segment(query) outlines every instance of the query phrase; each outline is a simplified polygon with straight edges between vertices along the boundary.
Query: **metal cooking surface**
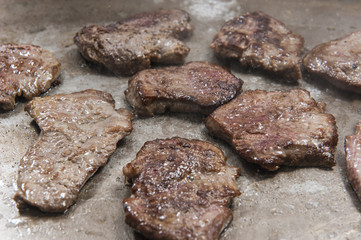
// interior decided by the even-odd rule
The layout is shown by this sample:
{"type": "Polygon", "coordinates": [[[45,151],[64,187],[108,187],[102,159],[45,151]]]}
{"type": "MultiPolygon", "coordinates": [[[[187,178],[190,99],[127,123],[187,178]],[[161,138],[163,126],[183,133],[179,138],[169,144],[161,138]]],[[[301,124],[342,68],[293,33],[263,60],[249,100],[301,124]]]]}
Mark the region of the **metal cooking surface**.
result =
{"type": "MultiPolygon", "coordinates": [[[[306,74],[297,87],[275,82],[262,75],[245,72],[233,65],[231,72],[245,81],[243,90],[252,89],[279,90],[300,87],[307,89],[316,100],[327,102],[326,111],[333,114],[336,118],[339,134],[336,156],[337,166],[330,170],[315,168],[281,168],[277,173],[268,173],[240,160],[233,149],[224,142],[209,136],[203,123],[204,117],[193,114],[169,114],[148,119],[135,119],[133,133],[119,143],[117,151],[110,158],[108,164],[94,175],[83,188],[77,203],[64,214],[54,215],[44,214],[35,210],[20,215],[13,200],[18,163],[30,145],[37,139],[38,133],[29,115],[24,112],[25,100],[17,104],[15,110],[7,113],[0,113],[0,239],[121,239],[128,240],[143,239],[124,223],[122,200],[130,194],[130,188],[124,185],[124,178],[121,171],[122,167],[134,158],[136,153],[146,140],[176,136],[210,141],[222,149],[228,158],[228,164],[242,168],[242,175],[237,181],[242,195],[233,201],[233,221],[220,238],[226,240],[241,239],[361,239],[361,205],[346,178],[344,146],[344,136],[352,133],[361,113],[361,97],[356,94],[340,91],[324,82],[315,82],[306,74]]],[[[85,63],[71,39],[82,26],[92,23],[108,23],[132,14],[153,9],[178,7],[191,13],[195,29],[193,36],[186,41],[191,51],[186,61],[203,60],[218,62],[209,46],[212,38],[226,20],[248,11],[260,10],[282,21],[291,29],[305,38],[306,51],[323,42],[343,36],[353,31],[361,30],[361,1],[351,0],[312,1],[252,0],[237,1],[203,0],[167,1],[163,0],[103,1],[50,1],[0,0],[0,42],[32,43],[52,51],[62,64],[61,84],[45,94],[67,93],[92,88],[110,92],[116,101],[116,107],[128,107],[123,92],[126,88],[128,78],[115,76],[109,73],[100,72],[85,63]]]]}

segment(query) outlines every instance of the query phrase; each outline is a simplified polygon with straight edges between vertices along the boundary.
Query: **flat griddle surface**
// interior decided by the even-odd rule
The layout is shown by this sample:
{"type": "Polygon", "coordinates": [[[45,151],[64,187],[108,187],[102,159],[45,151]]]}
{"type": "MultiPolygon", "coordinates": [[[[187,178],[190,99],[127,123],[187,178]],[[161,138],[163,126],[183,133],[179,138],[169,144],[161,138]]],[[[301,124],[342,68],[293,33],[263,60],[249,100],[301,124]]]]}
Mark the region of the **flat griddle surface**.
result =
{"type": "MultiPolygon", "coordinates": [[[[232,148],[223,141],[210,137],[203,123],[205,117],[194,114],[168,114],[147,119],[134,119],[134,132],[118,144],[118,148],[105,167],[101,168],[82,189],[78,202],[64,214],[45,214],[35,210],[19,213],[13,200],[18,163],[29,147],[38,138],[38,132],[29,115],[23,111],[26,101],[21,100],[13,111],[0,114],[0,239],[120,239],[128,240],[143,239],[124,223],[122,200],[130,194],[130,187],[124,184],[124,177],[121,170],[124,165],[132,160],[145,141],[176,136],[210,141],[222,149],[228,158],[228,164],[242,168],[242,175],[237,181],[242,195],[234,199],[232,206],[234,216],[233,221],[220,238],[225,240],[246,239],[361,239],[361,205],[346,178],[344,146],[344,137],[353,133],[356,124],[361,118],[361,96],[339,90],[319,79],[311,79],[307,73],[297,86],[279,83],[261,74],[246,72],[231,63],[230,70],[245,81],[243,89],[285,90],[299,87],[307,89],[316,100],[327,102],[326,111],[336,116],[339,138],[336,155],[337,166],[332,169],[306,168],[282,168],[275,173],[266,172],[241,160],[232,148]]],[[[52,51],[62,64],[60,83],[45,94],[69,93],[90,88],[106,91],[112,94],[116,101],[116,107],[128,107],[123,93],[127,86],[128,78],[114,75],[87,64],[80,55],[72,40],[75,33],[85,25],[93,23],[105,24],[142,11],[176,7],[189,11],[196,30],[187,43],[192,49],[186,61],[205,60],[219,64],[209,46],[213,37],[225,21],[248,11],[260,10],[282,21],[291,29],[305,38],[305,52],[320,43],[341,37],[353,31],[361,30],[361,1],[353,0],[306,1],[292,0],[248,0],[242,1],[198,0],[170,1],[160,0],[146,1],[142,0],[122,1],[118,0],[100,1],[54,1],[0,0],[0,42],[31,43],[52,51]]]]}

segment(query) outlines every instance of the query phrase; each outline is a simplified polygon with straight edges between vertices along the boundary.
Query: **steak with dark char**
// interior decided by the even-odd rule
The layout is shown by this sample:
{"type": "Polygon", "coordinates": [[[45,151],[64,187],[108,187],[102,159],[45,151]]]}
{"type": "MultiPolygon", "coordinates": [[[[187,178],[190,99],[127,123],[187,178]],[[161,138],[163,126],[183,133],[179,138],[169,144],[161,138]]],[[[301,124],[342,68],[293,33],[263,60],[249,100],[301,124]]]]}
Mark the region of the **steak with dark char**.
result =
{"type": "Polygon", "coordinates": [[[356,193],[360,201],[361,199],[361,122],[360,120],[356,127],[356,130],[354,135],[346,136],[345,141],[346,163],[347,171],[347,175],[349,182],[350,182],[352,187],[356,193]]]}
{"type": "Polygon", "coordinates": [[[314,76],[323,78],[327,80],[332,84],[342,89],[349,90],[354,92],[361,93],[361,31],[355,32],[345,37],[318,45],[313,49],[304,57],[303,62],[304,67],[314,76]]]}
{"type": "Polygon", "coordinates": [[[85,91],[69,94],[60,94],[49,97],[35,98],[26,106],[26,110],[35,120],[41,130],[40,137],[34,145],[29,148],[19,165],[17,185],[18,189],[15,198],[19,208],[31,205],[45,212],[63,212],[76,201],[80,190],[87,180],[96,172],[98,168],[105,165],[109,157],[116,149],[117,142],[132,131],[131,121],[132,117],[131,113],[125,109],[114,110],[114,100],[110,94],[95,90],[85,90],[85,91]]]}
{"type": "Polygon", "coordinates": [[[57,79],[60,74],[60,64],[49,51],[43,49],[38,46],[26,44],[18,44],[10,43],[6,44],[0,45],[0,110],[12,110],[15,105],[15,98],[18,96],[22,96],[29,100],[48,90],[53,82],[57,79]]]}
{"type": "Polygon", "coordinates": [[[228,206],[232,198],[240,195],[235,181],[240,169],[226,165],[226,159],[222,151],[210,143],[198,140],[189,140],[176,137],[170,139],[147,141],[137,154],[136,159],[123,168],[124,176],[133,180],[132,195],[124,200],[125,222],[148,238],[153,239],[209,239],[216,240],[222,231],[232,219],[232,213],[228,206]]]}
{"type": "Polygon", "coordinates": [[[213,40],[211,47],[219,57],[224,58],[238,59],[242,67],[249,67],[263,70],[275,76],[283,81],[290,82],[295,82],[302,77],[300,65],[301,63],[300,54],[302,53],[304,41],[302,37],[292,32],[281,22],[261,12],[251,12],[234,18],[226,23],[216,35],[213,40]]]}
{"type": "Polygon", "coordinates": [[[296,89],[288,92],[277,91],[269,92],[260,90],[248,91],[234,99],[233,101],[220,107],[206,119],[206,126],[210,133],[229,142],[236,150],[242,158],[250,162],[258,164],[265,169],[273,171],[278,169],[280,165],[295,166],[310,166],[331,167],[335,165],[334,154],[338,138],[337,129],[334,117],[330,114],[324,113],[325,104],[316,102],[310,95],[308,91],[301,89],[296,89]]]}
{"type": "Polygon", "coordinates": [[[184,11],[176,9],[167,10],[163,9],[158,11],[142,13],[123,20],[119,22],[104,26],[98,25],[91,25],[85,27],[75,35],[74,40],[84,58],[94,63],[99,64],[105,67],[116,74],[131,75],[141,70],[151,67],[151,63],[172,64],[179,64],[184,62],[184,58],[188,55],[190,49],[180,40],[191,35],[193,28],[190,22],[190,15],[184,11]]]}
{"type": "Polygon", "coordinates": [[[229,101],[241,92],[243,81],[237,78],[228,71],[217,65],[205,62],[192,62],[182,66],[175,66],[156,69],[150,69],[144,70],[138,73],[129,80],[128,87],[125,93],[127,99],[139,116],[148,117],[157,114],[162,114],[168,110],[172,112],[200,112],[205,114],[209,114],[219,106],[229,101]]]}

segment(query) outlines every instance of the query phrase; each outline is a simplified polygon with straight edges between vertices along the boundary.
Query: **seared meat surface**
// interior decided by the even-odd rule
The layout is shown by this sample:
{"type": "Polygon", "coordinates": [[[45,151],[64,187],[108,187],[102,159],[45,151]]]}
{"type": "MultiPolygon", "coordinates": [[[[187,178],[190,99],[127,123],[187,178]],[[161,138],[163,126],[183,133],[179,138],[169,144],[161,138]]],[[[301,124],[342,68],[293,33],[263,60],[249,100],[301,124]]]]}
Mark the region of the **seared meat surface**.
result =
{"type": "Polygon", "coordinates": [[[125,93],[127,99],[138,115],[145,117],[152,116],[155,114],[162,114],[168,110],[174,112],[200,112],[205,114],[209,114],[219,106],[229,101],[237,95],[241,90],[243,81],[237,78],[228,71],[217,65],[205,62],[192,62],[182,66],[174,66],[156,69],[150,69],[144,70],[138,73],[129,80],[128,87],[125,93]]]}
{"type": "Polygon", "coordinates": [[[321,77],[328,80],[329,82],[338,87],[344,89],[359,93],[361,93],[361,31],[355,32],[345,37],[318,45],[305,56],[303,60],[303,65],[309,72],[317,77],[321,77]]]}
{"type": "Polygon", "coordinates": [[[57,78],[60,74],[60,64],[53,56],[50,52],[34,45],[9,43],[7,44],[0,45],[0,110],[12,110],[15,105],[15,98],[18,96],[22,96],[27,99],[31,99],[35,96],[37,96],[49,89],[51,85],[57,78]]]}
{"type": "Polygon", "coordinates": [[[292,32],[281,22],[261,12],[252,12],[234,18],[226,23],[216,35],[213,40],[211,47],[219,57],[224,58],[238,59],[242,67],[248,67],[262,70],[276,76],[282,81],[291,82],[295,82],[302,77],[300,66],[301,61],[300,56],[303,50],[304,41],[302,37],[292,32]]]}
{"type": "Polygon", "coordinates": [[[190,23],[190,16],[184,11],[175,9],[167,10],[162,9],[154,12],[148,12],[139,14],[123,20],[119,22],[104,26],[96,25],[87,26],[75,35],[74,40],[84,58],[94,63],[99,64],[105,67],[116,74],[131,75],[143,69],[150,68],[151,63],[172,64],[179,64],[184,62],[184,58],[188,55],[190,49],[180,40],[191,35],[193,27],[190,23]]]}
{"type": "Polygon", "coordinates": [[[134,160],[123,168],[124,176],[133,180],[132,195],[124,200],[125,222],[148,238],[153,239],[217,239],[223,229],[232,220],[232,213],[228,206],[233,197],[240,195],[235,180],[240,169],[226,165],[226,158],[220,149],[209,143],[198,140],[190,140],[176,137],[170,139],[156,140],[146,142],[139,152],[134,160]]]}
{"type": "Polygon", "coordinates": [[[110,94],[95,90],[85,90],[85,91],[69,94],[61,94],[32,100],[26,107],[26,111],[34,118],[41,130],[39,140],[29,148],[19,165],[17,182],[18,190],[14,198],[20,208],[31,205],[45,212],[63,212],[76,201],[79,191],[88,179],[96,172],[98,168],[105,165],[109,157],[116,149],[117,142],[132,131],[131,121],[132,115],[127,109],[114,110],[114,100],[110,94]]]}
{"type": "Polygon", "coordinates": [[[352,187],[356,193],[359,199],[361,200],[361,122],[360,120],[356,127],[356,130],[354,135],[346,136],[345,141],[346,163],[347,171],[347,175],[348,179],[351,184],[352,187]]]}
{"type": "Polygon", "coordinates": [[[248,91],[234,99],[233,101],[220,107],[209,116],[206,120],[206,126],[210,133],[229,142],[236,150],[242,158],[250,162],[258,164],[265,169],[273,171],[278,169],[280,165],[295,166],[314,166],[331,167],[335,165],[334,154],[338,138],[337,129],[334,117],[330,114],[324,113],[325,104],[316,102],[310,95],[308,91],[300,89],[296,89],[288,92],[283,92],[279,91],[269,92],[260,90],[248,91]]]}

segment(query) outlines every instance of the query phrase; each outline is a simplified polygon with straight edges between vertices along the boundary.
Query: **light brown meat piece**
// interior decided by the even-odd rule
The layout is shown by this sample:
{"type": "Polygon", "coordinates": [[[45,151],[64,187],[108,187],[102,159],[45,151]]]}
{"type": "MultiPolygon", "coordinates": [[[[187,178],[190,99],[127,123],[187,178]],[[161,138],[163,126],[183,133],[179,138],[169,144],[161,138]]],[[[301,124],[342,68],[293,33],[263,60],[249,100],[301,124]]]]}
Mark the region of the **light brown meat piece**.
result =
{"type": "Polygon", "coordinates": [[[210,143],[198,140],[190,140],[177,137],[169,139],[160,139],[146,142],[139,152],[134,160],[123,168],[124,176],[133,180],[132,195],[124,200],[125,222],[148,238],[153,239],[195,239],[214,240],[218,239],[221,232],[232,219],[232,213],[228,206],[232,198],[240,195],[235,179],[240,169],[226,165],[226,159],[222,151],[210,143]]]}
{"type": "Polygon", "coordinates": [[[57,79],[60,74],[61,65],[53,56],[49,51],[43,49],[38,46],[26,44],[18,44],[11,43],[0,45],[0,110],[12,110],[15,105],[15,98],[18,96],[22,96],[29,100],[48,90],[53,82],[57,79]]]}
{"type": "Polygon", "coordinates": [[[141,71],[130,79],[128,84],[128,88],[125,93],[127,99],[139,116],[148,117],[158,114],[162,114],[168,110],[172,112],[199,112],[205,114],[209,114],[219,106],[229,101],[241,92],[243,81],[237,78],[225,69],[217,65],[206,62],[191,62],[181,66],[174,66],[156,69],[150,69],[141,71]]]}
{"type": "Polygon", "coordinates": [[[236,17],[225,23],[219,32],[215,36],[211,45],[217,55],[222,58],[238,59],[242,67],[260,69],[275,76],[282,81],[291,82],[295,82],[302,77],[301,72],[301,62],[300,55],[303,50],[304,41],[301,36],[292,32],[281,22],[261,12],[256,11],[236,17]]]}
{"type": "Polygon", "coordinates": [[[45,212],[63,212],[76,201],[80,190],[87,180],[96,172],[98,168],[105,165],[109,157],[116,149],[117,142],[132,131],[131,114],[127,109],[114,110],[114,100],[110,94],[95,90],[85,90],[85,91],[69,94],[60,94],[48,97],[34,99],[27,105],[26,109],[41,129],[40,137],[29,149],[19,164],[17,184],[18,188],[15,198],[19,208],[29,205],[36,207],[45,212]]]}
{"type": "Polygon", "coordinates": [[[229,103],[220,107],[209,116],[206,120],[206,126],[212,135],[224,139],[233,146],[242,158],[250,162],[258,164],[265,169],[273,171],[278,169],[280,165],[295,166],[312,166],[331,167],[335,165],[334,154],[338,138],[336,122],[333,116],[324,112],[325,104],[316,102],[310,95],[308,91],[301,89],[295,89],[288,92],[276,91],[270,92],[259,90],[247,91],[239,96],[229,103]]]}
{"type": "Polygon", "coordinates": [[[176,9],[165,10],[165,8],[157,11],[141,13],[118,22],[106,26],[94,25],[86,26],[74,36],[74,40],[84,58],[92,62],[103,66],[116,74],[131,75],[141,70],[146,69],[151,67],[151,63],[172,64],[178,64],[183,63],[190,50],[180,39],[190,36],[194,28],[190,23],[190,15],[184,11],[176,9]]]}
{"type": "Polygon", "coordinates": [[[303,62],[304,67],[314,76],[323,78],[327,80],[332,84],[340,88],[354,92],[361,93],[361,30],[339,39],[324,43],[317,46],[313,49],[304,57],[303,62]]]}

